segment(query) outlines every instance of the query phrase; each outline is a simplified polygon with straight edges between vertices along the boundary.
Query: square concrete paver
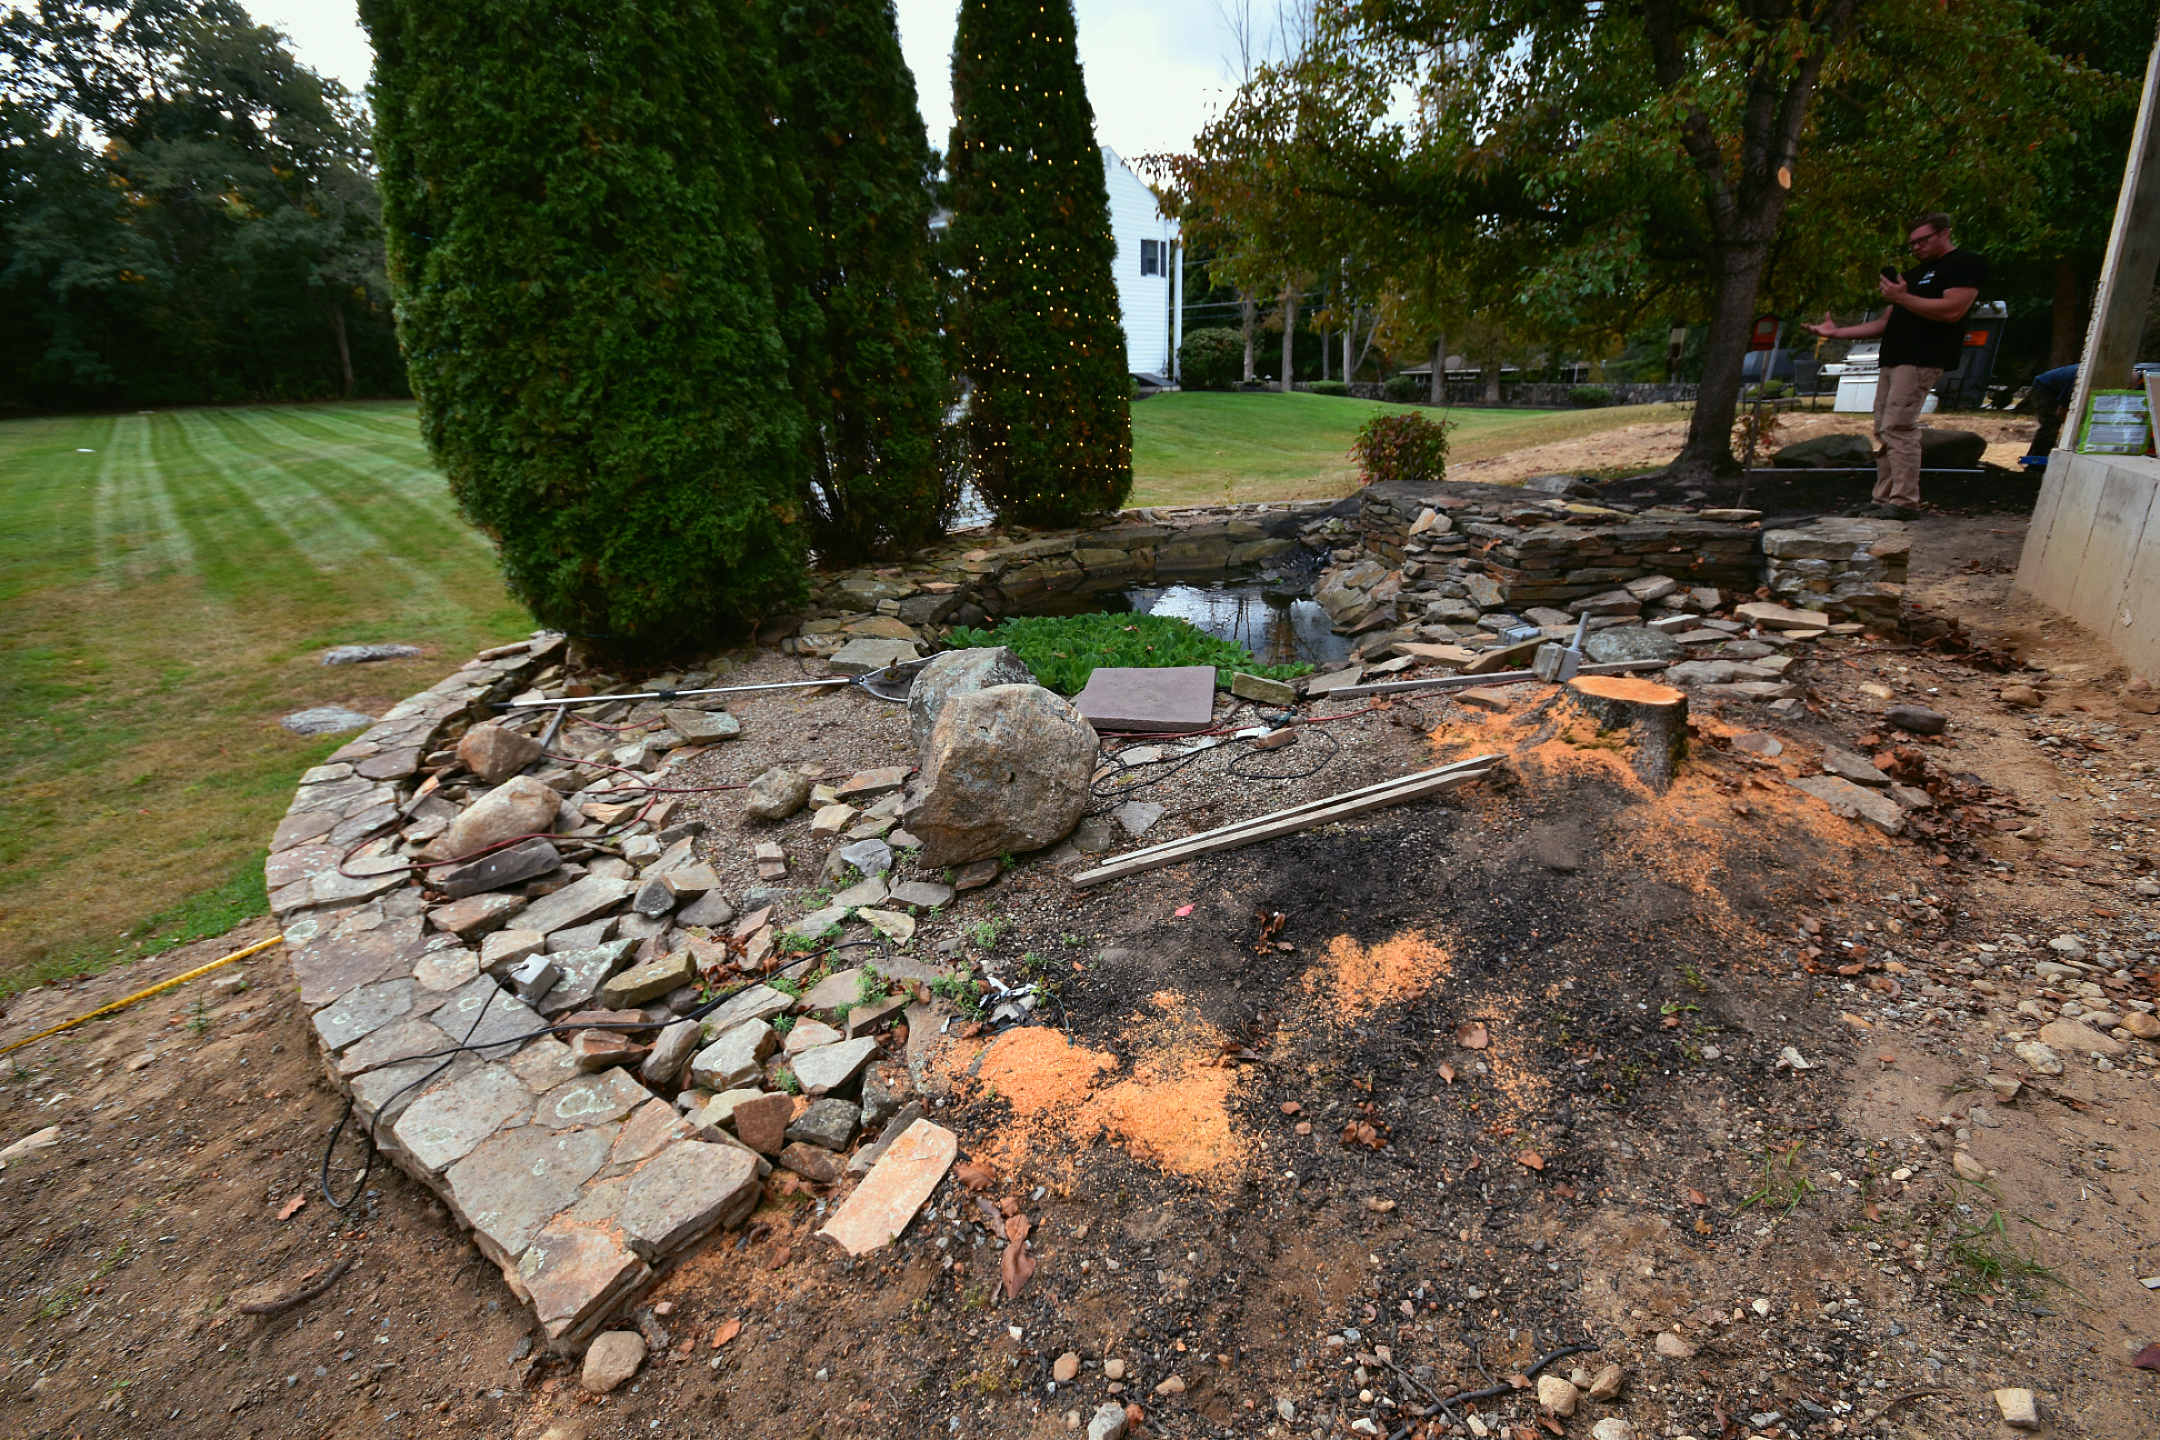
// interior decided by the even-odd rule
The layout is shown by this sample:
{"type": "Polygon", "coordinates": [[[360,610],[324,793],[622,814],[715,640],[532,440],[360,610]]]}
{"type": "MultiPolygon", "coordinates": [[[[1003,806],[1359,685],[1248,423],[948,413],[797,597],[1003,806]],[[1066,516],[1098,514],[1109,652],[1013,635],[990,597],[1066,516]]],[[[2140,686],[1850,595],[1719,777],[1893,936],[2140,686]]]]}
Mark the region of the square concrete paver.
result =
{"type": "Polygon", "coordinates": [[[1144,732],[1180,732],[1207,729],[1211,723],[1215,688],[1215,670],[1211,665],[1155,668],[1097,668],[1073,704],[1097,730],[1144,732]]]}

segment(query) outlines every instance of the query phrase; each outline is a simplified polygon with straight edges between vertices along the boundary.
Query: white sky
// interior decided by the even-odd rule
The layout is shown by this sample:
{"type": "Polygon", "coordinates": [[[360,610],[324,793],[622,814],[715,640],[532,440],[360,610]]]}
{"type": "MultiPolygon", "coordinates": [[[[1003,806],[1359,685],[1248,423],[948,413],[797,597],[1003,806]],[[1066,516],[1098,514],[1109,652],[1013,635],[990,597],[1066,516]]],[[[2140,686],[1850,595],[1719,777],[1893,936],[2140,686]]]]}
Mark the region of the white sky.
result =
{"type": "MultiPolygon", "coordinates": [[[[1075,0],[1080,54],[1097,120],[1098,139],[1128,158],[1155,152],[1189,150],[1193,136],[1219,109],[1227,95],[1229,33],[1213,0],[1075,0]]],[[[359,92],[365,85],[373,57],[352,0],[255,0],[249,7],[254,17],[289,34],[301,61],[359,92]]],[[[931,143],[943,151],[951,128],[949,57],[959,0],[896,0],[903,50],[914,72],[931,143]]]]}

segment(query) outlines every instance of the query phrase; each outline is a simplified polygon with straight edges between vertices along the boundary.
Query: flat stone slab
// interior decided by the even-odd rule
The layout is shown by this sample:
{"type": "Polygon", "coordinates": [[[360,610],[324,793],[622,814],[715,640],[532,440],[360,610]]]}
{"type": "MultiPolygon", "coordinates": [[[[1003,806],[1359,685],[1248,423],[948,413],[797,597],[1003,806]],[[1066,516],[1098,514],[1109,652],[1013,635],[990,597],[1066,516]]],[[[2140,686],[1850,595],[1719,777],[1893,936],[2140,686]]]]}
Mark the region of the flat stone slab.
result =
{"type": "Polygon", "coordinates": [[[525,1126],[501,1132],[483,1142],[446,1172],[453,1205],[497,1263],[515,1262],[547,1221],[575,1202],[583,1186],[605,1163],[613,1136],[605,1130],[552,1131],[543,1127],[525,1126]]]}
{"type": "Polygon", "coordinates": [[[596,875],[587,875],[560,890],[531,903],[519,917],[519,927],[547,934],[585,921],[616,905],[629,896],[633,888],[629,881],[596,875]]]}
{"type": "MultiPolygon", "coordinates": [[[[297,949],[288,950],[303,1005],[319,1007],[364,984],[408,975],[421,947],[423,920],[415,916],[385,923],[374,929],[318,939],[302,939],[297,949]]],[[[296,923],[287,933],[297,939],[302,926],[296,923]]]]}
{"type": "Polygon", "coordinates": [[[827,660],[828,672],[837,675],[854,675],[867,673],[919,658],[920,650],[916,642],[894,639],[856,638],[850,640],[827,660]]]}
{"type": "Polygon", "coordinates": [[[778,1038],[772,1028],[761,1020],[753,1020],[733,1027],[691,1059],[692,1082],[700,1088],[717,1091],[731,1089],[747,1084],[761,1075],[763,1062],[775,1047],[778,1038]]]}
{"type": "Polygon", "coordinates": [[[298,735],[309,736],[350,732],[365,729],[375,723],[375,718],[340,706],[319,706],[291,713],[280,719],[281,726],[298,735]]]}
{"type": "Polygon", "coordinates": [[[861,966],[836,972],[820,981],[801,997],[801,1009],[813,1013],[834,1010],[844,1010],[854,1005],[859,997],[862,977],[867,973],[861,966]]]}
{"type": "Polygon", "coordinates": [[[786,1012],[794,1003],[793,997],[765,985],[753,985],[732,997],[706,1017],[702,1023],[703,1034],[708,1041],[716,1040],[737,1026],[752,1021],[761,1021],[786,1012]]]}
{"type": "Polygon", "coordinates": [[[1894,835],[1901,832],[1905,823],[1905,812],[1892,798],[1877,791],[1860,786],[1835,776],[1823,775],[1789,780],[1792,786],[1826,803],[1838,814],[1859,819],[1886,834],[1894,835]]]}
{"type": "Polygon", "coordinates": [[[534,838],[467,864],[434,875],[431,886],[453,900],[514,884],[548,873],[560,866],[561,856],[552,843],[544,839],[534,838]]]}
{"type": "Polygon", "coordinates": [[[472,941],[505,925],[510,917],[527,908],[522,896],[490,892],[472,894],[428,911],[428,923],[438,930],[472,941]]]}
{"type": "Polygon", "coordinates": [[[333,646],[325,650],[320,663],[328,667],[419,657],[423,652],[420,647],[398,643],[374,643],[333,646]]]}
{"type": "Polygon", "coordinates": [[[1763,629],[1787,630],[1802,629],[1824,629],[1832,622],[1826,612],[1797,609],[1769,602],[1748,602],[1735,607],[1733,614],[1736,619],[1763,629]]]}
{"type": "Polygon", "coordinates": [[[650,1261],[670,1256],[714,1229],[739,1223],[756,1205],[761,1192],[756,1156],[732,1145],[703,1144],[693,1141],[672,1145],[631,1175],[617,1219],[631,1248],[650,1261]]]}
{"type": "Polygon", "coordinates": [[[538,1234],[518,1262],[518,1276],[552,1345],[571,1350],[604,1320],[618,1302],[644,1284],[653,1273],[612,1227],[581,1224],[558,1218],[538,1234]]]}
{"type": "Polygon", "coordinates": [[[540,1013],[551,1017],[590,1007],[596,1002],[605,983],[628,962],[638,941],[626,938],[606,942],[592,947],[554,953],[551,957],[558,970],[558,980],[540,1001],[540,1013]]]}
{"type": "Polygon", "coordinates": [[[1154,668],[1101,667],[1093,671],[1086,685],[1072,703],[1096,730],[1135,732],[1182,732],[1207,729],[1212,721],[1216,671],[1210,665],[1154,668]]]}
{"type": "Polygon", "coordinates": [[[465,1156],[504,1125],[523,1116],[533,1104],[532,1092],[511,1072],[500,1065],[483,1065],[454,1083],[432,1091],[409,1106],[392,1129],[393,1136],[413,1160],[434,1175],[465,1156]]]}
{"type": "Polygon", "coordinates": [[[624,1008],[644,1005],[696,980],[696,966],[689,950],[662,956],[614,975],[602,984],[599,993],[600,1002],[610,1008],[624,1008]]]}
{"type": "Polygon", "coordinates": [[[561,1084],[540,1097],[533,1110],[532,1125],[553,1129],[597,1125],[624,1118],[654,1097],[626,1071],[619,1067],[561,1084]]]}
{"type": "Polygon", "coordinates": [[[818,1234],[835,1242],[851,1257],[858,1257],[890,1243],[903,1232],[942,1179],[957,1156],[957,1136],[924,1118],[913,1123],[892,1144],[818,1234]]]}
{"type": "Polygon", "coordinates": [[[439,1028],[423,1019],[410,1019],[379,1029],[346,1049],[335,1061],[335,1073],[342,1077],[349,1077],[416,1056],[451,1050],[452,1042],[439,1028]]]}
{"type": "Polygon", "coordinates": [[[869,1038],[857,1038],[804,1051],[792,1057],[789,1066],[806,1095],[821,1096],[846,1085],[878,1051],[877,1041],[869,1038]]]}
{"type": "Polygon", "coordinates": [[[927,909],[938,909],[950,905],[955,895],[953,887],[941,883],[918,881],[908,881],[891,887],[888,898],[891,902],[927,909]]]}
{"type": "Polygon", "coordinates": [[[433,1021],[458,1043],[482,1047],[477,1053],[484,1059],[498,1059],[508,1055],[544,1024],[536,1012],[484,974],[453,994],[433,1012],[433,1021]]]}
{"type": "MultiPolygon", "coordinates": [[[[412,1013],[416,997],[423,993],[417,983],[408,978],[359,987],[315,1014],[311,1020],[324,1047],[335,1052],[412,1013]]],[[[436,997],[428,994],[431,1003],[436,997]]]]}

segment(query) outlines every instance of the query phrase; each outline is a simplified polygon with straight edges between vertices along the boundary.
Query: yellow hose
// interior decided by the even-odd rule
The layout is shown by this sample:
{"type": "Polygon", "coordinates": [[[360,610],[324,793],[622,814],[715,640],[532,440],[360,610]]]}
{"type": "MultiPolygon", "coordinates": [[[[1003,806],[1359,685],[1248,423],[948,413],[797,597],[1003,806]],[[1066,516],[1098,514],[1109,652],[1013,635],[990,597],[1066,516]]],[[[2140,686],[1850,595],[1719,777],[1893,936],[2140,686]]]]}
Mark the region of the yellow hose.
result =
{"type": "Polygon", "coordinates": [[[225,965],[251,956],[284,941],[280,934],[206,964],[21,1040],[0,1048],[0,1054],[6,1054],[40,1040],[119,1010],[208,973],[225,965]]]}

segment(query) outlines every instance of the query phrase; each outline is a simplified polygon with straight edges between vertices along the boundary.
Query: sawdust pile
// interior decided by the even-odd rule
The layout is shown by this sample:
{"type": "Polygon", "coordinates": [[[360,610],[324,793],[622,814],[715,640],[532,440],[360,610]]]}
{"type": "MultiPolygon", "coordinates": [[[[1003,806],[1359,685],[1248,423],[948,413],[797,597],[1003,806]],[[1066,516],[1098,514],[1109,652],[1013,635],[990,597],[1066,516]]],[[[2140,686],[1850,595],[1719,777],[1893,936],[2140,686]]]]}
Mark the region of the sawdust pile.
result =
{"type": "Polygon", "coordinates": [[[1116,1056],[1073,1045],[1060,1031],[1041,1026],[1009,1031],[988,1046],[975,1070],[984,1094],[1006,1102],[1012,1117],[984,1152],[1003,1168],[1070,1171],[1070,1153],[1105,1136],[1136,1159],[1194,1179],[1225,1183],[1238,1177],[1255,1150],[1252,1137],[1239,1131],[1230,1111],[1239,1082],[1239,1070],[1222,1064],[1221,1033],[1200,1019],[1184,996],[1159,991],[1122,1037],[1133,1052],[1146,1056],[1121,1077],[1116,1056]]]}
{"type": "Polygon", "coordinates": [[[1307,972],[1303,982],[1308,992],[1325,991],[1341,1012],[1352,1017],[1365,1015],[1385,1005],[1404,1002],[1422,995],[1450,972],[1451,958],[1447,949],[1421,932],[1405,932],[1367,948],[1347,934],[1329,940],[1320,965],[1307,972]]]}

